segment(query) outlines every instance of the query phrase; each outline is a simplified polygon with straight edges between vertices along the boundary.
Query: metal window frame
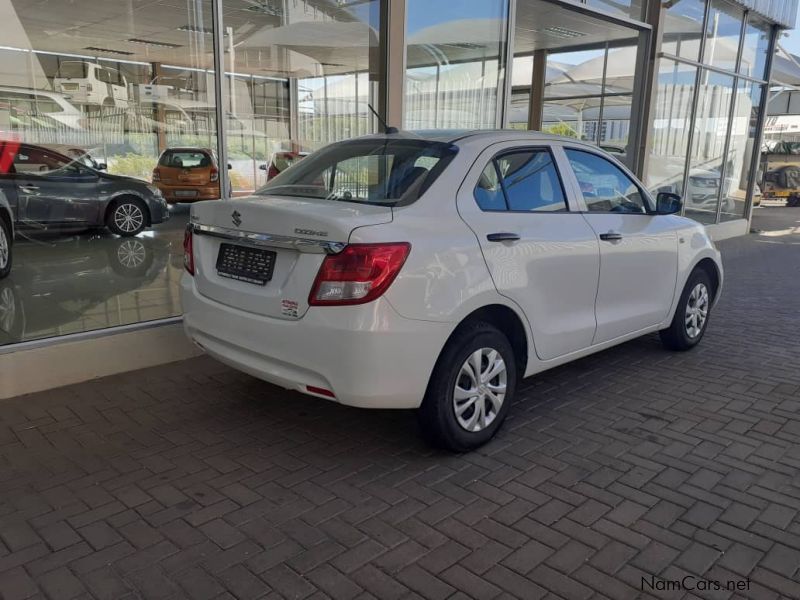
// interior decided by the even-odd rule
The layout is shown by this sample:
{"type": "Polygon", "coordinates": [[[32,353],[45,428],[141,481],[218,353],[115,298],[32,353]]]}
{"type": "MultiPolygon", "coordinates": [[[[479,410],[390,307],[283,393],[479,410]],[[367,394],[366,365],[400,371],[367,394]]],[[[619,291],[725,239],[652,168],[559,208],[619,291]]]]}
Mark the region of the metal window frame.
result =
{"type": "Polygon", "coordinates": [[[223,0],[212,0],[212,46],[213,50],[215,110],[217,141],[217,154],[220,166],[219,173],[220,199],[228,199],[228,192],[230,188],[230,175],[227,168],[228,163],[227,152],[227,127],[225,105],[227,98],[224,82],[226,75],[224,67],[224,37],[223,0]]]}
{"type": "Polygon", "coordinates": [[[727,172],[727,158],[729,153],[733,130],[733,122],[738,100],[738,91],[739,79],[738,75],[740,67],[744,42],[744,36],[749,16],[749,11],[745,10],[743,14],[742,22],[740,28],[740,34],[735,63],[735,72],[738,74],[733,76],[733,83],[732,94],[728,117],[728,122],[725,142],[722,155],[725,159],[720,168],[720,182],[717,195],[717,204],[714,223],[717,224],[721,222],[721,217],[723,194],[727,172]]]}
{"type": "MultiPolygon", "coordinates": [[[[693,153],[694,133],[698,108],[699,92],[703,67],[699,64],[695,66],[696,70],[694,88],[692,96],[692,103],[687,144],[687,153],[684,163],[684,170],[682,184],[682,196],[685,196],[688,186],[689,174],[691,167],[691,162],[693,153]]],[[[707,39],[706,32],[707,23],[711,7],[711,0],[705,0],[705,7],[701,29],[702,33],[698,51],[698,57],[704,57],[705,45],[707,39]]],[[[686,203],[683,201],[680,215],[686,215],[686,203]]]]}
{"type": "Polygon", "coordinates": [[[763,137],[769,99],[769,81],[771,77],[778,37],[781,30],[780,26],[772,24],[771,28],[770,41],[768,45],[768,53],[765,68],[767,83],[761,85],[761,95],[760,112],[756,124],[750,168],[751,177],[749,178],[743,218],[748,219],[748,224],[752,222],[752,210],[754,193],[760,160],[760,150],[763,143],[763,137]]]}

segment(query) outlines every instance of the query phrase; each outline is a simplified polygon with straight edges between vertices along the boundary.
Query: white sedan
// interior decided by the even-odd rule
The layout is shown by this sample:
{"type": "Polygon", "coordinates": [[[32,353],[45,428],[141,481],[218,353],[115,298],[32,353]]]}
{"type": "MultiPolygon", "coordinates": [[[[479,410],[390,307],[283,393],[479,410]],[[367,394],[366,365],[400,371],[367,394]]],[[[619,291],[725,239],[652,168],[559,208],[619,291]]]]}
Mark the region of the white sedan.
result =
{"type": "Polygon", "coordinates": [[[369,136],[330,145],[281,173],[252,196],[227,202],[194,203],[184,245],[186,271],[181,286],[187,336],[220,361],[274,384],[346,405],[374,408],[416,408],[426,437],[438,445],[458,451],[474,448],[490,440],[505,419],[520,379],[657,330],[668,348],[685,351],[700,342],[724,279],[720,256],[702,225],[678,215],[681,199],[666,192],[654,199],[625,167],[601,150],[575,140],[519,131],[469,132],[440,131],[369,136]]]}

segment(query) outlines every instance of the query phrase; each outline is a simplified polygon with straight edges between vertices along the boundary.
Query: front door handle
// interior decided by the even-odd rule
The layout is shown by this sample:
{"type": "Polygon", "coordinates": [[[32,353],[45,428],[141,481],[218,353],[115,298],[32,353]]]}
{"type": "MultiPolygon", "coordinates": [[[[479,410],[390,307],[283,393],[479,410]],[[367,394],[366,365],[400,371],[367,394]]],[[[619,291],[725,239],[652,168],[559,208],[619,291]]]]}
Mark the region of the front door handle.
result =
{"type": "Polygon", "coordinates": [[[510,232],[499,232],[497,233],[491,233],[486,236],[488,241],[494,242],[511,241],[518,241],[520,238],[519,234],[514,233],[510,232]]]}
{"type": "Polygon", "coordinates": [[[601,233],[599,236],[600,239],[604,241],[619,241],[623,239],[622,234],[614,232],[609,232],[607,233],[601,233]]]}

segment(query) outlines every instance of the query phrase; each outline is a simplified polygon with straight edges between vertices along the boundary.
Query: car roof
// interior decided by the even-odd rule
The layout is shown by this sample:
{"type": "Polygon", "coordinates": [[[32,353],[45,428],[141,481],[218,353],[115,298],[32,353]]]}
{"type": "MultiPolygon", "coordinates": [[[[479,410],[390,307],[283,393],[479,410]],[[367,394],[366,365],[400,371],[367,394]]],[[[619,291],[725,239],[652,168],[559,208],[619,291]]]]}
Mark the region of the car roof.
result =
{"type": "Polygon", "coordinates": [[[454,143],[468,140],[472,141],[483,140],[490,142],[514,141],[524,139],[534,142],[544,143],[553,141],[568,142],[585,146],[597,150],[597,145],[574,138],[544,133],[539,131],[508,129],[441,129],[439,130],[401,130],[396,133],[384,134],[372,134],[356,139],[415,139],[435,142],[454,143]]]}

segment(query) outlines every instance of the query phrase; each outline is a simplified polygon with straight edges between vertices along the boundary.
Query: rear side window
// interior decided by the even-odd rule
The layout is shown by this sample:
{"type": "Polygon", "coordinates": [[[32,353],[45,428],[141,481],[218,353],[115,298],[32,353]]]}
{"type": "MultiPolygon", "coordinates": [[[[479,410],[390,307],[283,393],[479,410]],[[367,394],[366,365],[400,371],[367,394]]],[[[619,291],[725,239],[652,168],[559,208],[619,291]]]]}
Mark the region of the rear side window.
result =
{"type": "Polygon", "coordinates": [[[212,163],[209,155],[203,152],[189,151],[167,151],[162,156],[159,162],[159,166],[188,169],[210,167],[212,163]]]}
{"type": "Polygon", "coordinates": [[[430,186],[457,153],[457,147],[452,144],[413,139],[368,138],[333,144],[314,153],[273,178],[269,183],[258,191],[257,195],[280,195],[394,206],[413,202],[430,186]]]}
{"type": "Polygon", "coordinates": [[[82,79],[87,77],[88,73],[88,67],[87,63],[78,61],[67,61],[61,63],[59,67],[57,76],[61,78],[75,78],[82,79]]]}
{"type": "Polygon", "coordinates": [[[527,149],[506,153],[496,157],[487,165],[480,177],[474,193],[476,201],[481,209],[488,211],[507,210],[517,212],[563,212],[568,210],[566,200],[558,173],[549,151],[542,149],[527,149]]]}

